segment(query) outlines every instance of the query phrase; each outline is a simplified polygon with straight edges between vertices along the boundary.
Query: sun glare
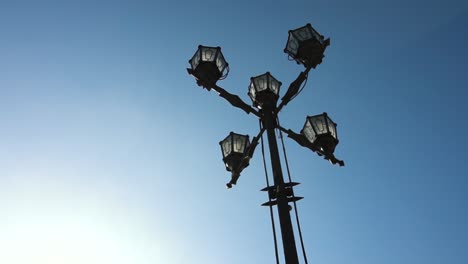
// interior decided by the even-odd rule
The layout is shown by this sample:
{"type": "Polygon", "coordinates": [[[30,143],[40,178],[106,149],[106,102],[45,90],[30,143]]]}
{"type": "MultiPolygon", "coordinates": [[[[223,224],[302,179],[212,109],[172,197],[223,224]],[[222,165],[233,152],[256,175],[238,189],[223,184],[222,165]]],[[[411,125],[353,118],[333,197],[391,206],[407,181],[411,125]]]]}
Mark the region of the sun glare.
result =
{"type": "Polygon", "coordinates": [[[36,200],[23,198],[23,201],[11,200],[7,202],[6,214],[0,220],[0,264],[101,264],[105,263],[116,264],[125,264],[168,263],[162,256],[161,245],[156,237],[148,232],[149,227],[144,225],[137,217],[132,217],[130,212],[120,209],[99,205],[98,201],[87,201],[83,202],[71,201],[53,201],[49,199],[36,200]]]}

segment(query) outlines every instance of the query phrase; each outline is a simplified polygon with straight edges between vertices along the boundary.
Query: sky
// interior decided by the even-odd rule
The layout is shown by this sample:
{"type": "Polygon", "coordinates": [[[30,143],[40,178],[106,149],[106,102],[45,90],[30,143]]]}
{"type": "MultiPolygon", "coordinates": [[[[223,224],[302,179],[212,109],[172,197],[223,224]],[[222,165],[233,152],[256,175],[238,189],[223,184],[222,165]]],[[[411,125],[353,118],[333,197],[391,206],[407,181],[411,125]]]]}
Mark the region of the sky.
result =
{"type": "Polygon", "coordinates": [[[252,136],[258,133],[258,119],[231,106],[215,93],[200,88],[185,70],[198,45],[220,46],[231,69],[229,76],[217,84],[251,103],[246,93],[250,78],[268,71],[283,83],[282,93],[304,68],[288,60],[283,51],[289,30],[311,23],[316,30],[332,40],[322,64],[312,71],[305,90],[282,110],[279,117],[283,126],[299,132],[307,116],[326,112],[337,123],[340,142],[334,154],[347,162],[345,167],[335,166],[286,138],[285,143],[293,180],[302,183],[295,188],[296,195],[306,197],[297,204],[309,263],[334,264],[440,263],[463,264],[468,258],[468,183],[466,171],[468,143],[464,134],[468,127],[467,114],[468,4],[463,0],[429,1],[338,0],[316,1],[33,1],[0,2],[0,264],[48,263],[92,264],[103,263],[165,264],[192,263],[275,263],[274,246],[268,207],[259,206],[268,199],[260,189],[266,186],[259,148],[234,188],[227,190],[224,185],[231,178],[224,168],[218,142],[231,131],[252,136]]]}

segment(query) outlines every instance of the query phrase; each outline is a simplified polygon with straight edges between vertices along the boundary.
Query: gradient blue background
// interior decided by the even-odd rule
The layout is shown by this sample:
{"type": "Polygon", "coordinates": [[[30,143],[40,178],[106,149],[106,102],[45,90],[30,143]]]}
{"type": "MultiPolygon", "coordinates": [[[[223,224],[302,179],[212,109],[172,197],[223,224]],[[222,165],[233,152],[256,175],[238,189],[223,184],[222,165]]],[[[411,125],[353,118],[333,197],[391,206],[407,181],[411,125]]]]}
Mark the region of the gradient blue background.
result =
{"type": "Polygon", "coordinates": [[[468,260],[467,161],[467,114],[468,6],[467,1],[374,1],[172,1],[3,1],[0,5],[0,264],[42,263],[214,263],[275,263],[268,208],[258,206],[267,200],[266,194],[258,191],[266,185],[259,150],[234,189],[226,190],[224,184],[230,179],[222,162],[218,142],[231,131],[255,136],[259,127],[255,118],[231,107],[214,93],[199,88],[185,70],[198,45],[221,46],[231,69],[229,77],[218,84],[250,103],[246,94],[250,77],[269,71],[284,84],[283,91],[302,69],[283,54],[288,30],[310,23],[332,41],[323,63],[311,72],[306,90],[280,113],[283,126],[299,131],[306,115],[327,112],[338,125],[340,141],[335,154],[346,161],[346,167],[336,167],[288,139],[286,143],[293,179],[301,183],[295,193],[306,198],[298,204],[309,263],[335,264],[348,263],[385,263],[464,264],[468,260]]]}

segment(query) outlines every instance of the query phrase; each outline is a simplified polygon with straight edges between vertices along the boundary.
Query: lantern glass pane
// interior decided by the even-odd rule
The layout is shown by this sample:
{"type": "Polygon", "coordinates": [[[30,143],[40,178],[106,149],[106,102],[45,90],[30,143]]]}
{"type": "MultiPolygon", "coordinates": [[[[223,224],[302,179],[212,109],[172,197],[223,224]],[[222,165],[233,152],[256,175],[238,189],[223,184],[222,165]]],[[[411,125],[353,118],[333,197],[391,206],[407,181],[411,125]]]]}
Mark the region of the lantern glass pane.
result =
{"type": "Polygon", "coordinates": [[[294,55],[297,54],[298,48],[299,48],[299,44],[298,40],[297,40],[292,32],[289,33],[289,34],[287,46],[287,50],[292,54],[294,55]]]}
{"type": "Polygon", "coordinates": [[[306,26],[306,27],[301,28],[293,32],[298,40],[302,42],[303,41],[308,40],[312,38],[313,38],[312,32],[311,28],[306,26]]]}
{"type": "Polygon", "coordinates": [[[225,139],[222,143],[222,145],[223,157],[227,157],[232,152],[232,148],[231,141],[232,143],[232,139],[229,135],[229,137],[225,139]]]}
{"type": "Polygon", "coordinates": [[[310,31],[313,36],[313,38],[320,42],[322,44],[324,44],[324,37],[318,32],[314,29],[315,28],[310,27],[310,31]]]}
{"type": "Polygon", "coordinates": [[[266,74],[255,78],[254,81],[256,91],[259,92],[267,89],[268,87],[267,79],[267,75],[266,74]]]}
{"type": "Polygon", "coordinates": [[[213,62],[215,60],[216,54],[218,49],[216,48],[211,48],[203,47],[201,51],[201,55],[202,61],[209,62],[213,62]]]}
{"type": "Polygon", "coordinates": [[[327,118],[329,130],[332,136],[336,139],[337,139],[336,125],[328,116],[327,118]]]}
{"type": "Polygon", "coordinates": [[[200,59],[200,53],[198,49],[197,51],[191,60],[191,65],[192,69],[194,69],[198,66],[200,59]]]}
{"type": "Polygon", "coordinates": [[[313,143],[315,141],[316,137],[316,135],[314,131],[310,122],[311,121],[307,119],[306,123],[302,131],[302,132],[307,139],[311,142],[313,143]]]}
{"type": "Polygon", "coordinates": [[[244,153],[245,149],[246,141],[247,138],[245,136],[237,135],[233,135],[233,140],[234,144],[233,147],[233,151],[237,153],[244,153]]]}
{"type": "Polygon", "coordinates": [[[254,87],[254,82],[251,82],[250,86],[249,87],[249,94],[252,100],[255,100],[256,96],[255,85],[254,87]]]}
{"type": "Polygon", "coordinates": [[[326,125],[325,116],[323,115],[319,115],[317,116],[311,117],[310,120],[315,131],[318,135],[327,133],[328,131],[328,129],[326,125]]]}
{"type": "Polygon", "coordinates": [[[274,92],[277,96],[279,92],[280,83],[279,85],[279,83],[274,77],[270,76],[269,81],[269,86],[272,92],[274,92]]]}
{"type": "Polygon", "coordinates": [[[225,68],[226,62],[222,53],[220,51],[216,59],[216,61],[217,68],[218,68],[220,72],[223,72],[224,68],[225,68]]]}

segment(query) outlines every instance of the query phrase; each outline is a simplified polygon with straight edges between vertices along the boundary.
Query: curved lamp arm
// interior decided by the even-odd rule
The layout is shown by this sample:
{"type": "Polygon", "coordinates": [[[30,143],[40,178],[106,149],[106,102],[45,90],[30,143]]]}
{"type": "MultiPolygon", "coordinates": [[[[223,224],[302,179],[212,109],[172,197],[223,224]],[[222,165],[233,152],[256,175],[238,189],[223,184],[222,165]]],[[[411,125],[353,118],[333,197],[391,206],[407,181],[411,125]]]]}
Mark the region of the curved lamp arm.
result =
{"type": "Polygon", "coordinates": [[[232,94],[228,92],[224,89],[215,84],[210,87],[214,90],[223,98],[228,101],[231,105],[236,107],[239,108],[247,113],[247,114],[252,113],[258,117],[260,117],[260,116],[259,112],[244,102],[239,96],[232,94]]]}
{"type": "Polygon", "coordinates": [[[317,148],[314,144],[308,141],[306,137],[301,134],[296,133],[290,129],[286,129],[280,126],[279,125],[279,129],[287,134],[289,138],[293,139],[295,141],[300,145],[309,149],[316,153],[320,156],[324,156],[324,159],[329,160],[333,165],[338,164],[339,166],[343,166],[345,165],[343,160],[340,160],[335,157],[333,153],[326,153],[317,148]]]}
{"type": "Polygon", "coordinates": [[[296,79],[289,86],[287,91],[283,97],[280,99],[282,100],[280,104],[277,108],[277,113],[279,113],[283,107],[289,103],[298,93],[303,82],[307,79],[309,72],[310,71],[312,67],[308,66],[305,71],[301,72],[296,79]]]}

